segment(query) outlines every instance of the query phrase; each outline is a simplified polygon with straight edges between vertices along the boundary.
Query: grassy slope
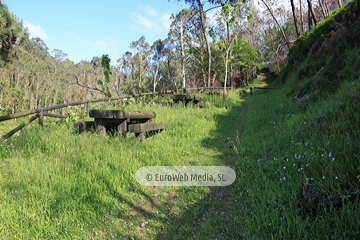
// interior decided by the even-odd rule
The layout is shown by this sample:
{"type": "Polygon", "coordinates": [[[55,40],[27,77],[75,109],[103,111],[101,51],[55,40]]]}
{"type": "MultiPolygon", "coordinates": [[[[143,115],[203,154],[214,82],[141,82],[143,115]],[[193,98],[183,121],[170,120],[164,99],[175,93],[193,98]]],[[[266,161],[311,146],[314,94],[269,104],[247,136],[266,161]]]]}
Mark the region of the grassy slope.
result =
{"type": "MultiPolygon", "coordinates": [[[[29,129],[1,144],[0,183],[2,190],[0,194],[1,203],[0,216],[0,235],[10,239],[60,238],[65,239],[107,239],[113,236],[118,239],[133,237],[156,235],[167,224],[170,212],[181,213],[182,209],[194,204],[209,192],[209,188],[177,188],[173,187],[161,188],[149,188],[141,186],[134,180],[134,174],[141,166],[166,165],[221,165],[224,158],[219,150],[223,146],[231,146],[226,136],[210,139],[204,145],[203,141],[216,127],[215,115],[221,115],[230,110],[215,105],[231,106],[235,104],[229,98],[226,105],[221,99],[214,99],[212,108],[198,109],[179,107],[168,108],[151,105],[133,104],[125,108],[135,110],[151,110],[157,113],[156,121],[168,121],[168,130],[142,142],[137,141],[130,133],[126,139],[110,136],[100,137],[90,133],[79,135],[73,133],[71,124],[64,121],[57,122],[46,119],[44,128],[37,127],[36,123],[29,129]],[[150,223],[144,230],[139,227],[144,220],[150,223]],[[177,198],[181,199],[172,207],[173,203],[177,198]]],[[[229,149],[229,154],[236,157],[233,151],[229,149]]],[[[96,107],[112,108],[107,105],[96,107]]],[[[87,119],[81,114],[81,119],[87,119]]]]}
{"type": "MultiPolygon", "coordinates": [[[[341,194],[359,187],[360,129],[360,101],[359,48],[342,49],[341,55],[328,54],[326,58],[314,58],[309,47],[312,43],[325,46],[310,34],[299,42],[292,54],[290,63],[271,86],[279,88],[264,94],[243,94],[241,102],[236,91],[224,103],[221,98],[206,99],[213,102],[213,107],[207,109],[169,108],[147,105],[131,105],[126,108],[136,110],[154,110],[157,114],[157,121],[169,121],[168,130],[146,141],[138,142],[134,138],[100,137],[89,133],[81,136],[73,134],[70,123],[44,121],[48,125],[43,128],[34,127],[1,144],[0,183],[2,190],[0,194],[0,235],[7,239],[110,239],[240,239],[355,239],[360,237],[360,216],[359,201],[345,204],[339,209],[330,209],[318,212],[312,218],[304,218],[302,210],[302,189],[304,185],[328,195],[341,194]],[[147,165],[226,165],[236,169],[237,179],[231,186],[218,188],[190,187],[147,188],[136,184],[133,173],[140,167],[147,165]],[[299,94],[323,66],[325,70],[318,84],[313,86],[302,97],[292,101],[295,95],[299,94]],[[146,220],[149,224],[144,228],[140,228],[140,224],[146,220]]],[[[257,79],[252,86],[267,86],[266,82],[257,79]]]]}

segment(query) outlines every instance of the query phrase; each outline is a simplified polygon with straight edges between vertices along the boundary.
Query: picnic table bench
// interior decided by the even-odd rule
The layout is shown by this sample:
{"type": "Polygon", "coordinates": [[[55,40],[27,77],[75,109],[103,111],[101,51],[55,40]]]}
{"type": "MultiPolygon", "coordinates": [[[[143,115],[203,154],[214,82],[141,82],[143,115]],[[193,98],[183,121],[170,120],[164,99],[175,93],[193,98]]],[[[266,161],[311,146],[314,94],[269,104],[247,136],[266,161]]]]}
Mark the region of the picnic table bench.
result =
{"type": "Polygon", "coordinates": [[[201,97],[194,95],[173,95],[173,99],[174,103],[178,103],[182,102],[185,103],[186,106],[205,107],[205,103],[203,102],[201,102],[201,97]]]}
{"type": "Polygon", "coordinates": [[[89,116],[95,119],[94,121],[76,122],[74,124],[74,128],[80,132],[88,130],[91,128],[95,128],[97,133],[100,135],[106,134],[106,131],[113,129],[120,135],[125,136],[127,132],[134,133],[137,138],[141,139],[145,138],[148,132],[153,131],[162,130],[166,128],[167,124],[166,122],[151,122],[156,116],[155,112],[149,111],[138,111],[116,110],[89,110],[89,116]]]}

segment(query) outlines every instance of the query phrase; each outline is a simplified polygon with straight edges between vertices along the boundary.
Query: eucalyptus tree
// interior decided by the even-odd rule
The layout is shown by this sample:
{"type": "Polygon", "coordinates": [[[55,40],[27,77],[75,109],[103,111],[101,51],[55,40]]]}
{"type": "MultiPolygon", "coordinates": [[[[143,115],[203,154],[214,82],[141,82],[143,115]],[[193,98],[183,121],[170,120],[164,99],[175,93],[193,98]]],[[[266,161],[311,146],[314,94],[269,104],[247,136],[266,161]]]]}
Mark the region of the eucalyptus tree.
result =
{"type": "Polygon", "coordinates": [[[24,49],[25,50],[32,55],[37,57],[43,60],[47,59],[46,58],[49,54],[49,49],[46,44],[41,38],[37,37],[36,38],[32,38],[21,45],[24,49]]]}
{"type": "Polygon", "coordinates": [[[182,88],[186,88],[186,62],[189,56],[189,51],[190,45],[194,40],[192,37],[191,31],[194,31],[195,27],[191,19],[193,12],[188,9],[182,9],[178,14],[171,16],[172,21],[168,35],[168,38],[171,39],[171,42],[174,49],[178,53],[181,63],[182,88]]]}
{"type": "Polygon", "coordinates": [[[117,61],[117,67],[123,79],[124,80],[120,83],[118,88],[124,93],[130,94],[133,90],[135,87],[134,81],[132,76],[134,67],[133,60],[133,55],[130,51],[126,51],[117,61]]]}
{"type": "Polygon", "coordinates": [[[287,36],[286,36],[284,31],[278,20],[273,11],[271,7],[267,1],[263,0],[261,0],[262,2],[265,6],[269,12],[275,22],[282,34],[282,36],[284,40],[284,41],[287,45],[289,49],[290,47],[290,46],[287,36]]]}
{"type": "Polygon", "coordinates": [[[296,34],[298,38],[300,36],[300,32],[298,27],[296,14],[294,0],[290,0],[292,9],[292,12],[294,20],[295,30],[296,28],[296,34]]]}
{"type": "Polygon", "coordinates": [[[209,33],[213,40],[213,41],[220,51],[219,51],[223,56],[223,63],[225,67],[224,78],[224,88],[226,89],[227,86],[228,70],[230,54],[232,48],[235,41],[234,35],[230,31],[230,25],[235,24],[235,18],[233,13],[235,9],[231,7],[229,3],[225,3],[222,7],[219,18],[217,22],[218,23],[216,27],[210,29],[209,33]]]}
{"type": "Polygon", "coordinates": [[[202,31],[205,42],[207,47],[208,59],[208,66],[207,85],[210,86],[211,84],[211,49],[210,42],[208,37],[207,26],[208,28],[208,23],[206,20],[206,15],[203,6],[203,2],[202,4],[201,0],[185,0],[185,2],[190,3],[192,7],[198,10],[198,14],[200,18],[200,28],[202,31]]]}
{"type": "MultiPolygon", "coordinates": [[[[193,10],[194,14],[192,15],[193,17],[189,20],[190,26],[194,26],[190,30],[186,39],[188,50],[188,55],[186,59],[188,76],[186,81],[193,86],[191,87],[198,86],[202,82],[202,86],[208,86],[208,57],[206,43],[202,31],[199,27],[201,21],[200,16],[196,14],[196,10],[193,10]]],[[[213,64],[211,64],[212,67],[211,72],[213,69],[213,64]]],[[[213,51],[213,46],[210,50],[213,51]]],[[[210,81],[211,84],[211,78],[210,81]]]]}
{"type": "MultiPolygon", "coordinates": [[[[311,16],[311,19],[314,23],[316,25],[318,21],[318,19],[315,12],[313,7],[312,0],[307,0],[308,5],[309,19],[311,16]]],[[[310,18],[309,21],[310,23],[310,18]]]]}
{"type": "Polygon", "coordinates": [[[147,82],[146,81],[148,76],[150,65],[150,57],[151,51],[149,43],[146,40],[145,36],[142,36],[139,40],[135,41],[133,41],[130,45],[130,47],[136,50],[136,51],[133,57],[134,64],[132,69],[134,78],[136,79],[138,83],[137,90],[139,92],[145,91],[146,89],[147,82]]]}
{"type": "MultiPolygon", "coordinates": [[[[208,63],[207,78],[207,85],[210,86],[211,84],[211,72],[212,66],[211,45],[208,35],[208,24],[209,26],[206,16],[206,12],[209,10],[204,10],[204,5],[202,1],[200,0],[185,0],[185,4],[186,3],[190,4],[191,8],[197,10],[197,13],[200,19],[199,26],[203,34],[203,37],[206,44],[208,58],[207,59],[208,63]]],[[[228,2],[234,4],[236,4],[240,1],[236,0],[208,0],[207,2],[211,4],[216,5],[219,7],[223,4],[227,3],[228,2]]],[[[180,1],[184,1],[182,0],[177,0],[180,1]]]]}
{"type": "Polygon", "coordinates": [[[152,91],[154,92],[156,91],[156,87],[159,81],[161,80],[162,76],[159,76],[159,74],[160,66],[165,55],[165,43],[160,39],[158,40],[156,40],[151,47],[152,55],[152,60],[151,69],[153,81],[153,86],[152,91]]]}
{"type": "Polygon", "coordinates": [[[68,54],[64,53],[62,50],[58,49],[54,49],[52,52],[54,58],[58,61],[63,62],[67,59],[68,59],[68,54]]]}
{"type": "MultiPolygon", "coordinates": [[[[224,78],[224,87],[226,90],[229,71],[229,66],[231,62],[231,55],[233,46],[237,40],[242,30],[240,26],[241,18],[239,11],[239,5],[232,6],[228,1],[227,3],[223,4],[220,11],[218,16],[217,25],[210,29],[210,35],[213,39],[213,41],[220,51],[219,52],[223,57],[223,63],[225,67],[224,78]]],[[[230,86],[232,86],[232,71],[230,71],[230,86]]]]}
{"type": "MultiPolygon", "coordinates": [[[[83,89],[86,89],[88,94],[90,92],[92,96],[97,96],[100,94],[107,97],[111,96],[109,85],[109,80],[105,80],[104,68],[102,65],[102,58],[98,57],[93,57],[92,61],[82,61],[77,64],[74,73],[71,75],[75,78],[75,82],[69,82],[69,84],[73,84],[83,89]]],[[[66,93],[67,99],[72,98],[69,94],[66,93]]],[[[83,92],[82,95],[86,95],[83,92]]],[[[71,80],[74,81],[74,79],[71,80]]]]}

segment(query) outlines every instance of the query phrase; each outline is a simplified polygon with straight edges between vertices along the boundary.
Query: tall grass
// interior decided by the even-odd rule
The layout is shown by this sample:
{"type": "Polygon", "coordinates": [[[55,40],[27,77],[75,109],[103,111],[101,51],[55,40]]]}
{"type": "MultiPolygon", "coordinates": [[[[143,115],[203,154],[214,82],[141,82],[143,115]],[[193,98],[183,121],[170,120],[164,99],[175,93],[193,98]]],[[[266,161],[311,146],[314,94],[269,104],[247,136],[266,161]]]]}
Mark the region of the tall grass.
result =
{"type": "MultiPolygon", "coordinates": [[[[77,110],[69,121],[45,119],[45,127],[33,126],[1,144],[0,183],[2,187],[0,216],[1,220],[0,233],[5,239],[128,239],[202,239],[206,238],[223,239],[286,239],[324,239],[355,238],[359,236],[359,220],[358,202],[347,203],[340,209],[329,209],[309,218],[305,217],[302,210],[302,186],[308,184],[318,191],[328,195],[340,194],[358,187],[359,164],[359,124],[353,124],[359,121],[359,79],[343,82],[337,93],[312,104],[309,99],[293,102],[285,97],[288,88],[279,89],[265,94],[239,97],[239,91],[232,91],[227,98],[215,96],[202,96],[204,100],[211,102],[211,107],[200,109],[180,106],[164,107],[158,104],[143,104],[139,103],[124,105],[123,109],[134,110],[155,111],[157,116],[153,121],[168,121],[168,130],[143,141],[138,141],[130,133],[125,139],[115,135],[99,136],[91,132],[79,135],[72,128],[72,121],[90,120],[81,110],[77,110]],[[227,165],[236,170],[237,179],[231,186],[219,188],[193,187],[143,187],[134,180],[135,171],[143,166],[164,166],[168,165],[214,166],[227,165]]],[[[98,104],[93,108],[118,109],[118,105],[98,104]]]]}
{"type": "MultiPolygon", "coordinates": [[[[216,126],[212,115],[227,112],[226,108],[211,108],[197,109],[178,106],[172,107],[163,107],[156,105],[131,104],[124,106],[125,109],[134,110],[155,111],[157,115],[154,121],[168,121],[168,130],[143,141],[138,141],[131,133],[125,138],[110,135],[98,136],[90,132],[78,136],[72,128],[72,121],[80,120],[90,120],[80,110],[69,120],[45,120],[46,127],[33,126],[1,144],[0,181],[2,188],[0,195],[1,203],[0,216],[1,220],[0,235],[9,239],[94,239],[123,238],[141,235],[147,236],[157,233],[156,228],[164,225],[163,216],[167,216],[169,203],[174,198],[176,187],[159,188],[146,188],[138,184],[134,178],[135,171],[143,166],[194,165],[221,165],[217,158],[218,152],[203,146],[201,142],[216,126]],[[150,225],[143,234],[140,224],[146,220],[150,225]]],[[[190,201],[194,202],[208,191],[203,188],[196,188],[195,194],[188,195],[184,201],[176,206],[180,211],[182,205],[190,201]]],[[[95,108],[115,109],[119,106],[98,104],[95,108]]]]}

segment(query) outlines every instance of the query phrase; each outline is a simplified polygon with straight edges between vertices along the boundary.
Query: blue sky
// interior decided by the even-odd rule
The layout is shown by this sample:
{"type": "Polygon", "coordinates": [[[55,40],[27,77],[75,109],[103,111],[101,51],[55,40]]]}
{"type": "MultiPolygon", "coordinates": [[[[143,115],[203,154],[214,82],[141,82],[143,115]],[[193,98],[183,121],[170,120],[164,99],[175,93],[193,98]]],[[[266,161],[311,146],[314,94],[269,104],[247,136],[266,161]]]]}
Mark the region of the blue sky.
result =
{"type": "Polygon", "coordinates": [[[109,55],[114,65],[117,59],[125,52],[129,50],[130,42],[138,40],[143,34],[150,45],[158,39],[162,39],[166,38],[170,24],[170,15],[178,13],[181,9],[190,7],[182,1],[180,3],[175,0],[134,0],[130,1],[126,0],[104,0],[100,1],[88,0],[34,0],[30,1],[26,0],[5,0],[4,3],[8,6],[10,11],[16,14],[18,18],[23,20],[24,25],[28,27],[30,32],[30,37],[39,37],[45,41],[51,55],[53,49],[59,49],[68,54],[68,58],[76,63],[82,60],[90,60],[95,56],[101,57],[104,53],[109,55]]]}

